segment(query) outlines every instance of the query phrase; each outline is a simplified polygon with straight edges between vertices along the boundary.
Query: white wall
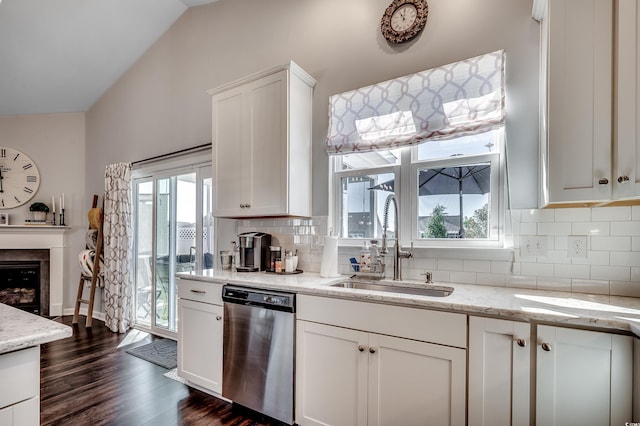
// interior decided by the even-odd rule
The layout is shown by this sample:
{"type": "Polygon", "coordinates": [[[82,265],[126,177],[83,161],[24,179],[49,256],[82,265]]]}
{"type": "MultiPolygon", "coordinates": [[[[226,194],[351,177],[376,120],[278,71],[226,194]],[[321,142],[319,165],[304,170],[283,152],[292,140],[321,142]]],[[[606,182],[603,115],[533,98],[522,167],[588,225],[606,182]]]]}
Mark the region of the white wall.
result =
{"type": "Polygon", "coordinates": [[[41,177],[41,184],[33,200],[20,207],[3,212],[9,212],[11,224],[19,224],[29,217],[29,206],[31,202],[40,201],[51,207],[51,197],[56,195],[56,203],[60,194],[65,193],[65,223],[72,228],[67,234],[68,247],[64,270],[65,279],[64,286],[64,308],[73,308],[80,271],[77,255],[84,247],[84,237],[87,226],[86,214],[90,207],[91,199],[86,191],[85,182],[85,113],[58,114],[15,116],[0,116],[0,145],[15,148],[30,156],[38,166],[41,177]]]}
{"type": "Polygon", "coordinates": [[[518,171],[510,176],[513,206],[523,208],[535,207],[537,202],[538,96],[539,25],[531,19],[531,0],[430,0],[427,26],[417,40],[398,46],[390,46],[379,33],[380,19],[390,0],[221,0],[212,4],[189,9],[172,27],[87,113],[87,195],[102,190],[102,172],[106,164],[118,161],[133,161],[198,145],[211,140],[210,99],[205,90],[292,59],[318,80],[314,93],[313,136],[313,215],[323,216],[328,214],[327,186],[328,161],[325,149],[328,97],[333,94],[499,49],[507,50],[507,74],[509,167],[518,171]]]}

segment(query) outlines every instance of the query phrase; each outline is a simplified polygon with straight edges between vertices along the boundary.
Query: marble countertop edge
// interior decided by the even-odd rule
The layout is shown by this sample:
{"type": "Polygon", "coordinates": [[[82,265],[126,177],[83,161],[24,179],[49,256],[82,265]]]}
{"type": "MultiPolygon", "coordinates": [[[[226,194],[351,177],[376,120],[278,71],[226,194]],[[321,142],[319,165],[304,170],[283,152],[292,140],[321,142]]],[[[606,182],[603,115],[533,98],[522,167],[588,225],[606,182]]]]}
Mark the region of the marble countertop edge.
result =
{"type": "Polygon", "coordinates": [[[73,329],[66,325],[15,308],[8,305],[0,304],[0,354],[11,352],[69,337],[73,335],[73,329]]]}

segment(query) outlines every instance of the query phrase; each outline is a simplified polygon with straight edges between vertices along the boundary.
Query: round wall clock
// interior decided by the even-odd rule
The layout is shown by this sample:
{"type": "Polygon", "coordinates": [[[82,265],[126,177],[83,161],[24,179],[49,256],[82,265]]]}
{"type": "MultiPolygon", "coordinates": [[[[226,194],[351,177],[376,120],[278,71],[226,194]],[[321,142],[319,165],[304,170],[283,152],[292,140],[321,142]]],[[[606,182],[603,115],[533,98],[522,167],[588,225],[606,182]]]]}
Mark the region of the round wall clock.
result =
{"type": "Polygon", "coordinates": [[[423,29],[426,23],[428,12],[428,5],[426,0],[394,0],[387,8],[381,20],[381,31],[386,40],[392,43],[402,43],[410,40],[417,36],[423,29]]]}
{"type": "Polygon", "coordinates": [[[4,147],[0,147],[0,209],[8,209],[17,207],[24,204],[33,198],[39,188],[40,180],[40,175],[37,167],[34,161],[25,154],[12,148],[4,147]]]}

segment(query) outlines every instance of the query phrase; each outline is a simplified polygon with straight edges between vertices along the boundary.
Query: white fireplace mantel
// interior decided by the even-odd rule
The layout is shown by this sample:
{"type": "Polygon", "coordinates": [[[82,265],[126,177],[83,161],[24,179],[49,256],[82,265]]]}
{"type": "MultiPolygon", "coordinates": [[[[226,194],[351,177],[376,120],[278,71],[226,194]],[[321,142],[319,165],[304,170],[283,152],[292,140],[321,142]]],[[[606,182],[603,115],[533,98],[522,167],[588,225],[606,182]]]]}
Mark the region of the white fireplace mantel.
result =
{"type": "Polygon", "coordinates": [[[64,266],[66,243],[65,233],[71,227],[63,226],[49,226],[10,225],[6,226],[0,226],[0,249],[49,249],[50,259],[49,263],[50,267],[50,289],[49,316],[62,316],[63,300],[64,266]]]}

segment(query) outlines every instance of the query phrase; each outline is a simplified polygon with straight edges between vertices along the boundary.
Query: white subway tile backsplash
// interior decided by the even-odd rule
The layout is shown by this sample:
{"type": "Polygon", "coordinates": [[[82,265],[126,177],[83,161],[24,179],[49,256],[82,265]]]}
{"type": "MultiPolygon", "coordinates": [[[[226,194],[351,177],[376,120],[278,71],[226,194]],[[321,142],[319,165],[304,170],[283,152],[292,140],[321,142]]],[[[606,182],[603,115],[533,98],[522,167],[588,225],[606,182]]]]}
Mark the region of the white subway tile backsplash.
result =
{"type": "Polygon", "coordinates": [[[546,277],[537,277],[537,289],[541,290],[564,291],[571,291],[571,279],[564,278],[546,277]]]}
{"type": "Polygon", "coordinates": [[[608,280],[625,281],[629,281],[631,273],[630,267],[624,266],[607,266],[591,265],[591,279],[598,280],[608,280]]]}
{"type": "Polygon", "coordinates": [[[571,223],[538,223],[537,230],[537,235],[545,235],[549,236],[558,235],[570,235],[572,230],[571,223]]]}
{"type": "Polygon", "coordinates": [[[555,277],[564,278],[579,278],[586,279],[590,278],[590,265],[583,265],[569,264],[570,265],[561,264],[555,265],[554,274],[555,277]]]}
{"type": "Polygon", "coordinates": [[[638,297],[640,297],[640,281],[630,281],[632,282],[618,281],[610,281],[610,295],[613,296],[638,297]]]}
{"type": "Polygon", "coordinates": [[[519,229],[519,233],[516,235],[536,235],[537,233],[537,223],[532,222],[530,223],[521,223],[519,229]]]}
{"type": "Polygon", "coordinates": [[[459,259],[438,259],[437,261],[439,270],[456,271],[463,271],[463,260],[459,259]]]}
{"type": "Polygon", "coordinates": [[[631,212],[631,206],[618,206],[616,207],[603,207],[593,208],[591,214],[592,218],[590,219],[593,221],[628,221],[632,219],[631,212]]]}
{"type": "Polygon", "coordinates": [[[467,260],[463,260],[463,271],[468,272],[483,272],[487,273],[491,271],[491,262],[489,261],[467,260]]]}
{"type": "Polygon", "coordinates": [[[513,266],[513,262],[501,261],[491,261],[490,270],[491,273],[495,273],[508,274],[512,273],[513,266]]]}
{"type": "Polygon", "coordinates": [[[625,236],[629,235],[634,236],[640,236],[640,222],[624,221],[619,222],[611,222],[611,235],[615,236],[620,235],[625,236]]]}
{"type": "Polygon", "coordinates": [[[634,236],[633,238],[632,236],[632,251],[640,251],[640,237],[638,237],[634,236]]]}
{"type": "Polygon", "coordinates": [[[521,265],[521,271],[520,271],[522,275],[528,275],[542,277],[554,277],[554,264],[532,263],[526,263],[522,262],[521,265]]]}
{"type": "Polygon", "coordinates": [[[506,285],[506,275],[502,274],[488,273],[478,272],[476,275],[476,283],[480,285],[496,286],[503,287],[506,285]]]}
{"type": "Polygon", "coordinates": [[[555,209],[540,209],[542,210],[534,209],[529,210],[521,210],[521,219],[523,223],[530,222],[554,222],[555,218],[555,209]]]}
{"type": "Polygon", "coordinates": [[[576,222],[572,224],[571,235],[581,235],[606,236],[610,235],[610,222],[576,222]]]}
{"type": "MultiPolygon", "coordinates": [[[[610,265],[610,251],[587,251],[587,260],[590,265],[597,265],[606,266],[610,265]]],[[[578,260],[579,258],[574,258],[574,262],[578,260]]]]}
{"type": "Polygon", "coordinates": [[[638,206],[632,206],[632,220],[636,221],[640,221],[640,205],[636,205],[638,206]]]}
{"type": "Polygon", "coordinates": [[[591,221],[591,208],[566,208],[564,209],[557,209],[555,212],[555,222],[572,222],[591,221]]]}
{"type": "Polygon", "coordinates": [[[537,281],[536,277],[532,276],[512,275],[506,275],[506,286],[513,288],[532,289],[537,289],[537,281]]]}
{"type": "Polygon", "coordinates": [[[600,294],[608,295],[610,290],[609,281],[605,280],[589,280],[573,279],[572,282],[571,291],[577,293],[600,294]]]}
{"type": "Polygon", "coordinates": [[[629,236],[608,237],[598,236],[592,236],[590,241],[591,245],[590,246],[591,250],[622,251],[631,251],[631,237],[629,236]]]}
{"type": "Polygon", "coordinates": [[[610,255],[610,265],[615,266],[621,266],[640,267],[640,252],[617,252],[610,255]]]}
{"type": "Polygon", "coordinates": [[[455,283],[466,284],[476,284],[476,272],[455,272],[451,271],[450,274],[450,278],[451,282],[455,283]]]}

